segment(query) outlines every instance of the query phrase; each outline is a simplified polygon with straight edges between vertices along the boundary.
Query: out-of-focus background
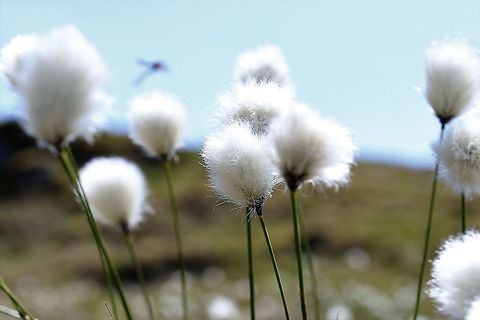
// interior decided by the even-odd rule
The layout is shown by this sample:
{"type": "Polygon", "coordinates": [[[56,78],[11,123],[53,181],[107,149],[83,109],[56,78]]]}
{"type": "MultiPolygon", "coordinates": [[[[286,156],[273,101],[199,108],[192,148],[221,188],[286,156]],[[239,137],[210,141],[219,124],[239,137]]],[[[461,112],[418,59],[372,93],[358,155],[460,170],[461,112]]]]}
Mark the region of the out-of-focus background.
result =
{"type": "MultiPolygon", "coordinates": [[[[157,312],[164,319],[178,319],[180,314],[178,277],[165,178],[159,164],[148,158],[128,140],[125,112],[129,100],[140,92],[157,89],[174,93],[183,100],[190,114],[189,131],[174,173],[184,233],[192,319],[248,319],[248,289],[243,215],[227,204],[220,205],[209,189],[197,150],[206,134],[214,130],[207,120],[215,107],[215,97],[231,85],[233,64],[239,52],[267,43],[279,45],[284,52],[300,99],[311,104],[321,113],[339,120],[355,132],[360,151],[350,185],[337,193],[305,190],[302,197],[307,221],[309,240],[314,252],[324,318],[345,320],[408,319],[412,312],[432,178],[430,144],[438,134],[438,125],[421,94],[424,81],[423,51],[431,41],[446,36],[462,36],[478,47],[480,43],[480,3],[476,1],[348,1],[288,2],[259,1],[245,2],[197,1],[171,2],[149,1],[14,1],[0,0],[0,46],[17,34],[42,32],[73,23],[95,44],[110,67],[111,76],[106,89],[115,100],[105,133],[99,135],[94,144],[74,143],[73,150],[81,165],[97,155],[121,155],[138,163],[147,175],[152,189],[151,201],[156,211],[135,235],[141,259],[157,312]],[[169,72],[150,77],[138,87],[132,84],[143,69],[135,63],[138,58],[163,60],[169,67],[169,72]]],[[[106,294],[96,250],[83,217],[58,162],[48,151],[38,148],[34,140],[25,135],[16,122],[19,116],[19,101],[2,78],[0,90],[0,272],[18,295],[42,319],[109,319],[102,304],[106,294]]],[[[278,189],[265,207],[265,214],[286,286],[288,301],[294,315],[299,315],[290,211],[287,193],[278,189]]],[[[258,319],[282,319],[283,313],[265,245],[255,220],[255,266],[258,278],[258,319]]],[[[441,184],[435,212],[431,253],[446,238],[460,230],[460,199],[441,184]]],[[[146,319],[145,308],[121,238],[114,230],[102,229],[127,287],[128,294],[139,319],[146,319]]],[[[468,225],[477,228],[480,223],[476,210],[480,202],[469,202],[468,225]]],[[[420,312],[430,319],[442,319],[426,297],[420,312]]],[[[6,298],[0,295],[0,304],[8,305],[6,298]]]]}

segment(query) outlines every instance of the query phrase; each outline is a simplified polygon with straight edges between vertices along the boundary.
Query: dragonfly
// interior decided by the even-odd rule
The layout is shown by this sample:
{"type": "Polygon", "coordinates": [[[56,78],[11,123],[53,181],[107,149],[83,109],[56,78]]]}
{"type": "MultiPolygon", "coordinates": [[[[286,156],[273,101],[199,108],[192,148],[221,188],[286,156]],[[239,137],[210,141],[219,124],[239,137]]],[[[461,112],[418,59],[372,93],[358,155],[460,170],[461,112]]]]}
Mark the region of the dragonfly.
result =
{"type": "Polygon", "coordinates": [[[168,69],[166,65],[162,62],[157,60],[155,61],[150,61],[143,59],[138,59],[137,62],[140,66],[144,67],[145,69],[137,78],[134,83],[135,85],[139,85],[141,83],[148,77],[158,72],[163,71],[167,71],[168,69]]]}

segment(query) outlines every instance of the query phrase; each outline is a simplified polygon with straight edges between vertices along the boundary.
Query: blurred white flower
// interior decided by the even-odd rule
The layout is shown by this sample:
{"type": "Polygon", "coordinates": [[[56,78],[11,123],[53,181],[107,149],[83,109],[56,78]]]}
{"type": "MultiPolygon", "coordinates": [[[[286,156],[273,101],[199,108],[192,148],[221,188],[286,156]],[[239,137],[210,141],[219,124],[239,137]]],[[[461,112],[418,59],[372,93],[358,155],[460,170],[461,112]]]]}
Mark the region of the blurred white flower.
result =
{"type": "Polygon", "coordinates": [[[130,103],[129,119],[131,127],[131,132],[130,137],[134,142],[142,147],[149,155],[169,158],[173,156],[181,141],[187,120],[187,112],[183,105],[175,96],[157,91],[154,91],[137,96],[130,103]]]}
{"type": "Polygon", "coordinates": [[[10,83],[13,89],[16,90],[21,82],[21,78],[22,74],[25,70],[29,54],[30,54],[38,41],[38,37],[32,34],[28,34],[24,35],[19,35],[11,39],[0,51],[0,72],[4,74],[10,83]]]}
{"type": "Polygon", "coordinates": [[[208,313],[209,319],[218,320],[231,320],[240,318],[240,312],[238,308],[234,302],[230,299],[224,296],[216,296],[208,303],[208,313]]]}
{"type": "Polygon", "coordinates": [[[440,175],[456,192],[463,193],[468,197],[475,193],[480,193],[480,114],[469,112],[455,119],[446,127],[443,139],[434,146],[434,150],[437,152],[440,165],[440,175]]]}
{"type": "Polygon", "coordinates": [[[480,247],[480,233],[477,231],[470,231],[463,235],[449,238],[442,246],[433,262],[432,274],[432,278],[429,283],[428,295],[435,301],[438,306],[439,311],[455,319],[464,319],[470,306],[474,299],[480,295],[480,256],[477,251],[480,247]]]}
{"type": "MultiPolygon", "coordinates": [[[[11,52],[17,50],[18,55],[13,54],[9,59],[10,64],[5,61],[4,72],[14,72],[10,75],[16,91],[20,94],[24,105],[25,129],[41,142],[57,146],[67,143],[79,136],[91,137],[94,132],[99,120],[96,107],[105,102],[105,97],[100,88],[106,78],[106,67],[95,47],[87,41],[81,33],[72,25],[53,31],[35,40],[31,38],[15,41],[11,52]]],[[[7,57],[9,51],[5,48],[7,57]]]]}
{"type": "Polygon", "coordinates": [[[245,208],[260,209],[264,202],[271,194],[273,188],[276,182],[273,165],[267,155],[263,141],[252,133],[250,127],[246,124],[241,124],[235,123],[226,127],[207,138],[202,151],[202,156],[209,174],[210,184],[219,196],[225,200],[245,208]]]}
{"type": "Polygon", "coordinates": [[[465,320],[479,320],[480,318],[480,294],[471,304],[467,313],[465,320]]]}
{"type": "Polygon", "coordinates": [[[287,87],[281,87],[274,83],[262,83],[250,82],[246,84],[238,84],[230,91],[220,96],[218,99],[219,110],[218,117],[221,123],[226,124],[230,124],[233,122],[247,122],[251,127],[253,132],[260,135],[265,134],[273,119],[281,114],[293,104],[293,93],[291,89],[287,87]]]}
{"type": "Polygon", "coordinates": [[[463,112],[470,104],[479,92],[479,85],[480,61],[478,50],[472,47],[463,39],[452,39],[448,38],[441,41],[432,43],[426,52],[426,77],[427,85],[425,94],[428,101],[435,113],[442,123],[446,123],[456,116],[463,112]]]}
{"type": "Polygon", "coordinates": [[[269,45],[265,45],[252,50],[246,51],[239,55],[234,70],[234,78],[236,82],[245,83],[252,81],[259,83],[262,82],[272,82],[282,86],[291,85],[289,69],[281,50],[277,46],[269,45]]]}
{"type": "Polygon", "coordinates": [[[80,171],[80,179],[94,216],[98,221],[109,226],[118,227],[125,223],[130,229],[134,229],[144,218],[146,213],[150,211],[147,201],[149,190],[144,175],[136,165],[122,158],[116,157],[109,158],[98,158],[94,159],[85,165],[80,171]]]}
{"type": "Polygon", "coordinates": [[[298,104],[292,108],[272,123],[270,138],[273,160],[289,189],[296,190],[302,183],[311,183],[320,187],[332,187],[337,188],[341,185],[347,184],[350,176],[350,168],[354,161],[354,154],[356,149],[352,141],[350,131],[333,121],[321,118],[305,105],[298,104]]]}

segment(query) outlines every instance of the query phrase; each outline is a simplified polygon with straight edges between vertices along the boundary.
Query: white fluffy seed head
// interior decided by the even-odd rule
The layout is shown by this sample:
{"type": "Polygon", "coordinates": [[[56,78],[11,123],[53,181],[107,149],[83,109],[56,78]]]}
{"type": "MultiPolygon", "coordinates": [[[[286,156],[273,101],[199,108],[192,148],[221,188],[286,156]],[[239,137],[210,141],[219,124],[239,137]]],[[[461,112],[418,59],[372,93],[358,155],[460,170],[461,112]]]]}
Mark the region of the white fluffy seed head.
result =
{"type": "Polygon", "coordinates": [[[480,319],[480,293],[479,295],[471,304],[467,313],[465,320],[476,320],[480,319]]]}
{"type": "Polygon", "coordinates": [[[41,142],[53,145],[66,144],[78,136],[91,137],[100,119],[97,106],[110,103],[100,89],[106,78],[106,67],[95,47],[87,41],[81,33],[73,26],[67,26],[40,37],[28,51],[27,55],[20,56],[21,66],[19,72],[15,77],[16,90],[22,98],[24,105],[25,126],[26,130],[41,142]]]}
{"type": "Polygon", "coordinates": [[[25,35],[19,35],[11,39],[0,51],[0,72],[6,76],[13,90],[17,90],[19,85],[21,82],[21,78],[27,63],[29,54],[30,54],[38,41],[38,37],[32,34],[27,34],[25,35]]]}
{"type": "Polygon", "coordinates": [[[202,151],[202,156],[207,169],[211,186],[218,195],[223,199],[244,208],[261,207],[266,199],[270,196],[273,189],[276,183],[273,166],[266,153],[265,146],[261,138],[254,135],[247,124],[233,123],[207,138],[202,151]]]}
{"type": "Polygon", "coordinates": [[[464,319],[472,302],[480,295],[480,255],[478,255],[478,249],[480,246],[480,233],[477,231],[470,231],[463,235],[450,238],[442,246],[433,262],[432,274],[432,278],[429,283],[428,294],[436,303],[440,312],[455,319],[464,319]]]}
{"type": "Polygon", "coordinates": [[[242,83],[247,83],[251,81],[258,82],[271,82],[276,83],[282,86],[291,85],[289,69],[281,50],[276,46],[270,45],[266,45],[242,53],[238,56],[234,71],[234,81],[242,83]]]}
{"type": "Polygon", "coordinates": [[[131,132],[130,136],[134,142],[142,147],[150,156],[172,157],[179,146],[183,135],[187,119],[187,112],[183,105],[175,96],[157,91],[153,91],[136,97],[130,103],[129,119],[131,128],[131,132]]]}
{"type": "Polygon", "coordinates": [[[144,218],[146,214],[150,209],[147,203],[148,189],[144,175],[136,165],[122,158],[116,157],[109,158],[98,158],[94,159],[85,165],[80,171],[80,180],[96,220],[108,226],[118,227],[125,222],[131,230],[135,228],[144,218]]]}
{"type": "Polygon", "coordinates": [[[479,91],[479,86],[480,60],[478,50],[472,47],[463,39],[451,39],[447,38],[442,41],[432,43],[426,52],[426,77],[427,85],[425,94],[428,101],[435,113],[441,122],[445,123],[461,113],[470,105],[479,91]]]}
{"type": "Polygon", "coordinates": [[[311,183],[319,187],[332,187],[336,188],[349,182],[350,168],[354,161],[354,156],[356,149],[352,141],[350,132],[342,126],[331,120],[321,118],[305,105],[299,104],[289,110],[282,116],[273,122],[270,137],[273,160],[288,187],[294,190],[304,183],[311,183]]]}
{"type": "Polygon", "coordinates": [[[227,125],[236,122],[243,122],[248,123],[255,134],[264,135],[273,119],[277,117],[290,107],[293,103],[294,94],[289,87],[282,87],[274,83],[262,83],[250,82],[246,84],[238,84],[231,90],[225,93],[218,98],[219,111],[217,117],[220,122],[227,125]]]}
{"type": "Polygon", "coordinates": [[[476,193],[480,193],[480,115],[469,112],[455,119],[446,127],[442,141],[434,145],[434,149],[437,153],[440,165],[440,175],[455,192],[463,193],[468,197],[476,193]]]}

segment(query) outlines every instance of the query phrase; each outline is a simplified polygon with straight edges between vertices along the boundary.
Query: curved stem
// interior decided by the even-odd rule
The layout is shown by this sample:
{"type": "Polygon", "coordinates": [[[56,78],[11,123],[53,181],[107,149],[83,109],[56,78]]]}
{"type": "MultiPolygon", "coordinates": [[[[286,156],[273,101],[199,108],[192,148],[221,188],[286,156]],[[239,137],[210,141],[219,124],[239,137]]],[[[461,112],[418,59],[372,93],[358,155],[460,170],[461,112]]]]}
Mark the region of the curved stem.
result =
{"type": "Polygon", "coordinates": [[[104,257],[107,269],[111,276],[116,289],[119,294],[126,315],[128,320],[132,320],[133,317],[131,312],[117,271],[109,256],[105,246],[98,227],[93,217],[91,209],[78,176],[78,168],[69,146],[68,146],[60,150],[59,159],[79,199],[81,205],[85,213],[101,259],[104,257]]]}
{"type": "Polygon", "coordinates": [[[31,320],[35,319],[31,314],[28,309],[24,306],[16,296],[10,289],[7,285],[4,279],[0,275],[0,290],[1,290],[5,293],[12,303],[17,311],[18,311],[20,318],[26,320],[31,320]]]}
{"type": "Polygon", "coordinates": [[[298,277],[300,290],[300,295],[302,315],[302,319],[305,320],[307,319],[307,315],[305,299],[304,284],[303,274],[302,259],[301,238],[301,234],[299,224],[299,218],[297,201],[296,190],[290,190],[292,209],[293,220],[294,236],[295,247],[297,264],[298,277]]]}
{"type": "Polygon", "coordinates": [[[461,229],[463,234],[467,233],[466,232],[466,202],[465,195],[463,192],[461,195],[461,216],[462,226],[461,224],[462,229],[461,229]]]}
{"type": "Polygon", "coordinates": [[[154,319],[154,313],[150,298],[149,297],[146,285],[141,267],[136,253],[133,237],[128,227],[122,224],[122,229],[124,237],[128,250],[131,261],[135,269],[136,274],[140,284],[141,290],[148,308],[149,318],[152,320],[154,319]]]}
{"type": "Polygon", "coordinates": [[[250,299],[250,319],[255,320],[255,290],[254,281],[253,258],[252,241],[251,222],[251,218],[249,215],[249,210],[247,207],[246,219],[247,219],[246,223],[247,241],[248,266],[249,285],[250,299]]]}
{"type": "MultiPolygon", "coordinates": [[[[425,235],[423,253],[422,260],[418,282],[416,295],[416,299],[413,320],[416,320],[418,316],[420,304],[423,281],[426,264],[428,256],[430,238],[432,222],[436,192],[439,168],[439,161],[437,157],[435,166],[430,199],[427,224],[425,235]]],[[[442,123],[439,142],[441,143],[443,139],[443,135],[445,124],[442,123]]]]}
{"type": "Polygon", "coordinates": [[[269,250],[270,256],[275,273],[276,278],[279,289],[281,296],[283,306],[286,318],[288,320],[290,319],[288,308],[282,283],[275,256],[266,225],[264,221],[263,215],[259,214],[259,217],[267,245],[269,250]]]}
{"type": "Polygon", "coordinates": [[[183,314],[182,319],[188,319],[188,310],[187,291],[185,269],[185,265],[183,253],[183,248],[178,209],[174,189],[172,175],[172,171],[170,161],[164,159],[163,163],[165,171],[169,193],[170,202],[172,211],[173,224],[176,241],[177,253],[177,258],[179,263],[181,279],[182,303],[182,308],[183,314]]]}
{"type": "Polygon", "coordinates": [[[311,279],[311,286],[312,296],[314,304],[314,316],[315,320],[320,320],[320,301],[316,274],[313,260],[313,256],[312,252],[307,236],[306,228],[304,218],[304,214],[303,207],[300,200],[298,203],[300,228],[302,235],[302,243],[305,249],[306,249],[307,265],[311,279]]]}

